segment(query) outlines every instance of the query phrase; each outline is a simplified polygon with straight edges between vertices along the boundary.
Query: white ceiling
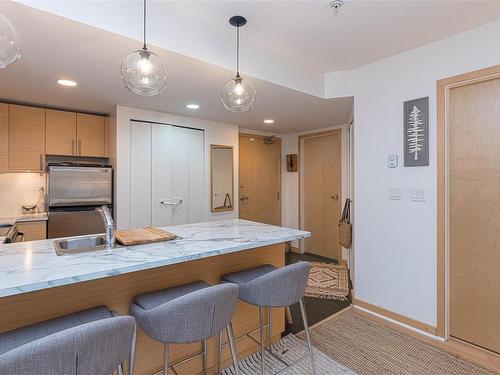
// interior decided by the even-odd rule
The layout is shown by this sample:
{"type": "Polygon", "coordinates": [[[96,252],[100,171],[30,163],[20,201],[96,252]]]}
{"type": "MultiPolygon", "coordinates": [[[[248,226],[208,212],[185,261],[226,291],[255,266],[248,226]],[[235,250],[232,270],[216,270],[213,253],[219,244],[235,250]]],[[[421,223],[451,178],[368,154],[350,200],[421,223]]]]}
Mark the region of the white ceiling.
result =
{"type": "Polygon", "coordinates": [[[16,27],[22,37],[22,59],[5,69],[0,69],[0,99],[25,103],[41,104],[60,108],[101,113],[110,113],[116,104],[191,116],[237,124],[245,128],[280,133],[287,133],[347,123],[352,109],[352,98],[323,99],[261,80],[252,78],[257,91],[257,103],[253,110],[247,113],[231,113],[225,110],[220,100],[220,95],[223,84],[234,76],[233,71],[182,55],[153,47],[166,61],[169,69],[169,79],[166,91],[157,97],[143,97],[132,94],[125,87],[120,76],[120,63],[127,53],[142,46],[131,39],[13,2],[0,2],[0,10],[16,27]],[[78,81],[77,88],[62,87],[55,82],[59,77],[78,81]],[[184,108],[187,103],[197,103],[202,107],[195,111],[184,108]],[[263,124],[264,118],[273,118],[276,122],[271,126],[263,124]]]}
{"type": "MultiPolygon", "coordinates": [[[[230,16],[237,14],[245,16],[249,21],[242,31],[242,71],[252,76],[318,96],[324,97],[324,73],[352,69],[467,30],[500,18],[500,1],[462,0],[436,0],[432,1],[412,0],[387,1],[369,0],[365,1],[347,0],[337,16],[329,6],[329,1],[318,1],[149,1],[149,38],[152,43],[163,48],[227,68],[234,68],[234,31],[227,21],[230,16]]],[[[142,39],[142,1],[116,0],[112,1],[52,0],[21,0],[24,2],[51,12],[110,31],[136,39],[142,39]]]]}
{"type": "Polygon", "coordinates": [[[169,83],[166,92],[158,97],[146,98],[130,94],[124,87],[119,74],[120,62],[126,53],[139,47],[142,36],[142,1],[86,1],[82,0],[42,1],[20,0],[30,6],[0,0],[0,11],[16,25],[23,38],[23,59],[0,72],[0,99],[45,104],[57,107],[94,112],[110,112],[116,104],[181,114],[238,124],[245,128],[282,133],[314,129],[347,122],[352,109],[352,98],[324,99],[324,73],[355,68],[469,29],[500,18],[500,1],[347,1],[338,15],[334,15],[327,1],[149,1],[148,36],[151,48],[166,60],[169,71],[169,83]],[[219,99],[221,86],[233,75],[235,48],[234,30],[226,21],[235,13],[247,17],[249,23],[242,29],[242,73],[252,78],[258,93],[257,105],[250,113],[235,114],[225,111],[219,99]],[[54,84],[57,78],[76,79],[80,85],[74,89],[64,88],[54,84]],[[194,101],[202,106],[199,111],[189,111],[183,106],[194,101]],[[262,125],[262,120],[270,116],[277,121],[273,126],[262,125]]]}

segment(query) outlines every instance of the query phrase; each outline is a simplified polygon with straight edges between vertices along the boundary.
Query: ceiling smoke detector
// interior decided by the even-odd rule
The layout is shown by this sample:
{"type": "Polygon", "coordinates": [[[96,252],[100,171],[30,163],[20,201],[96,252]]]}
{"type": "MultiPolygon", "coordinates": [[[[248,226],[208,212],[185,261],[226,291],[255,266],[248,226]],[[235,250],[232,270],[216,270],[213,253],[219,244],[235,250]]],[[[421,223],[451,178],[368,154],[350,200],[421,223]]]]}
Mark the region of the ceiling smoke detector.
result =
{"type": "Polygon", "coordinates": [[[330,9],[331,7],[334,11],[334,14],[337,14],[340,10],[340,8],[344,5],[344,1],[342,0],[332,0],[334,1],[330,1],[330,9]]]}

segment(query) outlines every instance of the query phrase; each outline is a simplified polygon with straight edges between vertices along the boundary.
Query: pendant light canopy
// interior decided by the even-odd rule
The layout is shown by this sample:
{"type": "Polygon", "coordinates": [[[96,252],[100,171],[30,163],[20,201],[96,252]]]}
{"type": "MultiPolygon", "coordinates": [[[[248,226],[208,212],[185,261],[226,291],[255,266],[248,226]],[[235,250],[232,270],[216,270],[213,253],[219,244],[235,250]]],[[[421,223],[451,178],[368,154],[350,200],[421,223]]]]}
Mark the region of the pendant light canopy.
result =
{"type": "Polygon", "coordinates": [[[221,100],[227,110],[233,112],[248,112],[254,107],[256,100],[256,90],[252,83],[247,79],[242,78],[239,71],[239,28],[245,25],[247,21],[243,16],[234,16],[230,18],[229,23],[237,29],[237,47],[236,51],[237,57],[237,72],[236,76],[225,84],[222,90],[222,95],[221,100]]]}
{"type": "Polygon", "coordinates": [[[20,42],[18,34],[13,26],[7,18],[0,14],[0,68],[5,68],[11,64],[16,61],[21,57],[20,48],[20,42]]]}
{"type": "Polygon", "coordinates": [[[159,56],[147,49],[146,42],[146,0],[144,0],[143,10],[144,24],[143,23],[144,31],[143,48],[129,53],[122,62],[121,67],[121,72],[122,78],[127,88],[134,93],[143,96],[154,96],[160,94],[167,87],[167,70],[165,64],[159,56]]]}

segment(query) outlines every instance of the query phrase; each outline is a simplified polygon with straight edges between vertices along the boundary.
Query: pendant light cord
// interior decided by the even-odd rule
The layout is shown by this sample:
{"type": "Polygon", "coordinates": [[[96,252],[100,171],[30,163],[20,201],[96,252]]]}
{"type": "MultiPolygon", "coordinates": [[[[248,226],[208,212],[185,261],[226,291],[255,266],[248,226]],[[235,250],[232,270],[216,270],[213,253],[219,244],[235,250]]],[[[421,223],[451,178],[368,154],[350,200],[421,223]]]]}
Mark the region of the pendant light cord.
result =
{"type": "Polygon", "coordinates": [[[147,49],[146,44],[146,0],[144,0],[143,3],[143,49],[147,49]]]}
{"type": "Polygon", "coordinates": [[[239,31],[240,27],[238,25],[237,28],[237,46],[236,50],[237,58],[237,77],[241,76],[240,75],[239,70],[239,31]]]}

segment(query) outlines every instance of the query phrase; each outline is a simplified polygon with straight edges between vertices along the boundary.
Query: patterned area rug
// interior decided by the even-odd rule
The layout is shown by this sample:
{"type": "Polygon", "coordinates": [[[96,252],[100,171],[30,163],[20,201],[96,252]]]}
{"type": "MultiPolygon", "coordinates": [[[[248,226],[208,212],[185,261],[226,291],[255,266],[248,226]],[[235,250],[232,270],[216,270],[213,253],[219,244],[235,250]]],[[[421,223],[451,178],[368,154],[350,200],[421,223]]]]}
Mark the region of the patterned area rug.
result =
{"type": "MultiPolygon", "coordinates": [[[[293,366],[279,373],[285,375],[302,375],[311,374],[310,356],[300,359],[308,354],[307,346],[304,341],[292,335],[289,335],[272,345],[271,350],[272,354],[266,351],[265,356],[265,374],[270,375],[275,374],[282,370],[287,366],[295,363],[293,366]]],[[[318,350],[314,348],[317,375],[356,375],[354,372],[339,364],[318,350]]],[[[241,375],[260,375],[260,353],[256,353],[240,361],[239,366],[241,375]]],[[[222,371],[221,375],[235,375],[233,366],[222,371]]]]}
{"type": "Polygon", "coordinates": [[[348,367],[360,375],[394,375],[398,374],[431,375],[498,375],[497,373],[471,362],[431,344],[422,341],[414,337],[384,326],[367,318],[357,308],[351,308],[342,313],[311,328],[311,339],[316,348],[327,354],[339,363],[348,367]]]}
{"type": "Polygon", "coordinates": [[[332,264],[311,262],[312,266],[305,294],[306,296],[327,299],[335,299],[345,301],[349,294],[349,285],[348,272],[346,267],[332,264]]]}

